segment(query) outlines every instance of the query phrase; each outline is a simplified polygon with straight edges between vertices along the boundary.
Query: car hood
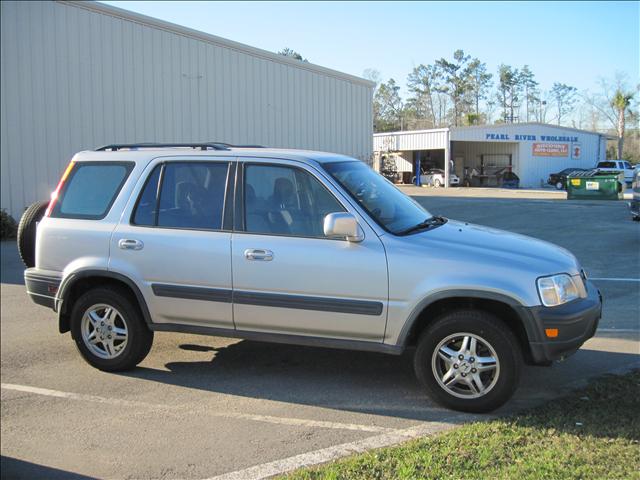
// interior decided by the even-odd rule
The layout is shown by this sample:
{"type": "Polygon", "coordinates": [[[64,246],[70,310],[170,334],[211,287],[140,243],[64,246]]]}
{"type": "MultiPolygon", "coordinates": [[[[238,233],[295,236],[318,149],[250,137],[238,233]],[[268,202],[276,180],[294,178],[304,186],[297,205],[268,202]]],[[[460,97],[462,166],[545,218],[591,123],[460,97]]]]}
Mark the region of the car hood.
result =
{"type": "Polygon", "coordinates": [[[483,268],[500,265],[501,268],[510,267],[530,273],[534,273],[538,276],[564,272],[574,275],[580,273],[580,266],[575,256],[567,250],[554,244],[527,236],[492,228],[453,220],[449,220],[445,225],[402,238],[427,254],[454,256],[468,267],[475,264],[483,268]]]}

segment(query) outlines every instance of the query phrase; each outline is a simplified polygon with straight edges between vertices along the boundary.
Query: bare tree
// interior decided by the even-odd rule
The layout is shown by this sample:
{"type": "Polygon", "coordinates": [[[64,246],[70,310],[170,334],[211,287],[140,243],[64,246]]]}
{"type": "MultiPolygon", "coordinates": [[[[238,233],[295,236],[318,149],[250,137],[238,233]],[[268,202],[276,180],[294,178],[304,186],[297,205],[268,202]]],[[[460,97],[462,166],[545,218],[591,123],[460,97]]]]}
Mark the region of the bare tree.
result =
{"type": "Polygon", "coordinates": [[[584,98],[587,103],[606,120],[609,125],[616,131],[617,137],[617,158],[622,159],[624,148],[624,140],[627,122],[637,120],[637,113],[632,110],[632,106],[637,102],[637,94],[640,90],[640,85],[636,86],[635,90],[629,89],[626,78],[623,74],[618,73],[612,81],[601,79],[600,84],[601,91],[597,94],[593,95],[586,94],[584,98]]]}
{"type": "Polygon", "coordinates": [[[487,65],[475,57],[469,64],[467,69],[469,90],[475,106],[475,117],[478,121],[481,117],[480,106],[480,102],[487,99],[489,91],[491,87],[493,74],[487,72],[486,66],[487,65]]]}
{"type": "Polygon", "coordinates": [[[557,110],[557,124],[560,125],[564,116],[571,112],[577,100],[577,90],[575,87],[556,82],[553,86],[550,92],[554,100],[557,110]]]}
{"type": "Polygon", "coordinates": [[[500,64],[498,71],[498,88],[497,97],[503,109],[503,121],[507,123],[514,123],[518,118],[517,113],[519,110],[519,102],[521,90],[521,85],[519,71],[508,65],[500,64]]]}
{"type": "Polygon", "coordinates": [[[375,89],[376,88],[380,85],[381,81],[381,76],[380,72],[376,69],[372,68],[368,68],[363,71],[362,77],[375,83],[376,85],[375,89]]]}
{"type": "Polygon", "coordinates": [[[530,69],[528,65],[524,65],[520,72],[520,76],[519,80],[524,91],[526,121],[529,121],[531,117],[531,113],[533,113],[537,102],[539,102],[539,92],[537,88],[538,83],[535,79],[535,75],[530,69]]]}
{"type": "Polygon", "coordinates": [[[430,65],[426,66],[422,64],[413,69],[409,75],[407,81],[407,86],[412,95],[407,99],[407,107],[414,111],[416,118],[421,119],[429,118],[432,122],[433,127],[437,125],[436,114],[434,107],[434,94],[436,93],[439,76],[436,66],[430,65]]]}

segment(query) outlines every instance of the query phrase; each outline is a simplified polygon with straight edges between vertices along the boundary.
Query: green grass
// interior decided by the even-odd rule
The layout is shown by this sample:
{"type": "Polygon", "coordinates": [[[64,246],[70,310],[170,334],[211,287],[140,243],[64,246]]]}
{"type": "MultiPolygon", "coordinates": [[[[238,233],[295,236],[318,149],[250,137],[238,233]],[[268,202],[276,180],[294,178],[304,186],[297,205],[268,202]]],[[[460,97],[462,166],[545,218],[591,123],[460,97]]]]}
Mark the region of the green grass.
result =
{"type": "Polygon", "coordinates": [[[399,446],[376,450],[317,467],[296,471],[283,478],[292,479],[541,479],[640,479],[640,369],[624,376],[604,376],[583,389],[512,417],[469,424],[439,435],[409,442],[399,446]]]}

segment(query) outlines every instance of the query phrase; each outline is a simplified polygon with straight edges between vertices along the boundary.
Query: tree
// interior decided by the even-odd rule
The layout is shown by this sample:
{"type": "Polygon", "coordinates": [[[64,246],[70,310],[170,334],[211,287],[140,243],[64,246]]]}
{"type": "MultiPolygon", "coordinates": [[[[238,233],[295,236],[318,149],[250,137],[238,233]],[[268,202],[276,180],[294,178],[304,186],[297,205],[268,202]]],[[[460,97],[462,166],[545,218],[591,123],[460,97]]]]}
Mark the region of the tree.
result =
{"type": "Polygon", "coordinates": [[[521,86],[519,71],[507,65],[501,64],[498,69],[498,88],[497,97],[503,111],[503,121],[506,123],[514,123],[518,118],[517,113],[519,110],[519,96],[521,92],[521,86]]]}
{"type": "Polygon", "coordinates": [[[536,104],[540,103],[539,92],[537,89],[538,84],[532,71],[530,70],[528,65],[524,65],[519,75],[520,75],[519,81],[524,91],[526,121],[530,121],[530,114],[535,111],[536,104]]]}
{"type": "Polygon", "coordinates": [[[409,75],[407,81],[409,91],[412,95],[407,99],[407,108],[411,110],[418,119],[430,119],[433,127],[437,125],[436,114],[434,107],[434,95],[437,88],[437,83],[439,79],[439,75],[435,66],[431,65],[426,66],[422,64],[413,69],[409,75]]]}
{"type": "Polygon", "coordinates": [[[377,88],[380,83],[381,83],[381,76],[380,72],[376,69],[370,68],[368,68],[363,71],[362,77],[375,83],[377,88]]]}
{"type": "Polygon", "coordinates": [[[480,107],[480,101],[487,99],[487,95],[491,87],[493,74],[487,73],[486,64],[475,58],[469,63],[467,70],[468,76],[468,83],[470,94],[473,99],[475,110],[475,118],[477,122],[481,118],[480,107]]]}
{"type": "Polygon", "coordinates": [[[287,47],[282,50],[278,52],[278,54],[283,56],[292,58],[300,61],[307,62],[308,62],[308,60],[304,58],[303,58],[301,54],[287,47]]]}
{"type": "Polygon", "coordinates": [[[576,96],[577,90],[576,88],[568,85],[556,82],[553,86],[550,92],[554,100],[557,110],[557,124],[560,125],[564,116],[572,111],[577,100],[576,96]]]}
{"type": "Polygon", "coordinates": [[[617,89],[611,102],[611,105],[617,113],[617,122],[616,127],[618,138],[617,158],[622,159],[623,157],[624,137],[626,125],[626,119],[628,111],[634,96],[634,93],[630,92],[624,92],[619,89],[617,89]]]}
{"type": "Polygon", "coordinates": [[[612,129],[616,131],[617,139],[617,158],[623,159],[625,136],[627,132],[627,123],[632,122],[637,120],[637,112],[632,111],[632,107],[637,104],[637,95],[640,90],[640,84],[634,89],[629,88],[626,77],[622,73],[617,73],[612,82],[611,80],[601,79],[599,83],[601,91],[597,94],[593,95],[586,94],[584,98],[587,104],[593,108],[592,114],[596,113],[605,119],[612,129]]]}
{"type": "Polygon", "coordinates": [[[399,93],[400,88],[392,77],[388,82],[380,84],[374,96],[374,128],[376,132],[380,132],[398,130],[402,128],[401,119],[403,108],[403,103],[399,93]]]}
{"type": "Polygon", "coordinates": [[[464,51],[459,49],[454,52],[454,61],[450,62],[443,57],[435,62],[436,67],[442,72],[442,85],[440,90],[448,95],[453,104],[453,122],[455,126],[458,126],[461,116],[468,110],[469,102],[469,73],[467,68],[470,56],[464,54],[464,51]]]}

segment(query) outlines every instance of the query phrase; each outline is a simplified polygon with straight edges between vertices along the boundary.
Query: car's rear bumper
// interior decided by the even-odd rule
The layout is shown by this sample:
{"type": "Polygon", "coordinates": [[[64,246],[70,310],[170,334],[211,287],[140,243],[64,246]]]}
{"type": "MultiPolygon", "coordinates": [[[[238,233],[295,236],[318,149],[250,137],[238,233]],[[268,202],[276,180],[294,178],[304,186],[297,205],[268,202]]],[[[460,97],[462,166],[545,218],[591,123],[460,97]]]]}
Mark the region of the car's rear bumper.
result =
{"type": "Polygon", "coordinates": [[[591,283],[587,281],[587,298],[579,299],[557,307],[548,307],[540,306],[526,308],[528,317],[537,335],[531,336],[529,342],[533,363],[542,364],[565,358],[576,352],[588,339],[594,336],[602,313],[602,297],[598,289],[591,283]],[[546,334],[547,329],[557,329],[557,336],[551,337],[546,334]]]}
{"type": "Polygon", "coordinates": [[[24,273],[26,289],[29,296],[35,303],[55,310],[56,297],[61,281],[61,275],[52,272],[39,270],[34,268],[28,268],[24,273]]]}

